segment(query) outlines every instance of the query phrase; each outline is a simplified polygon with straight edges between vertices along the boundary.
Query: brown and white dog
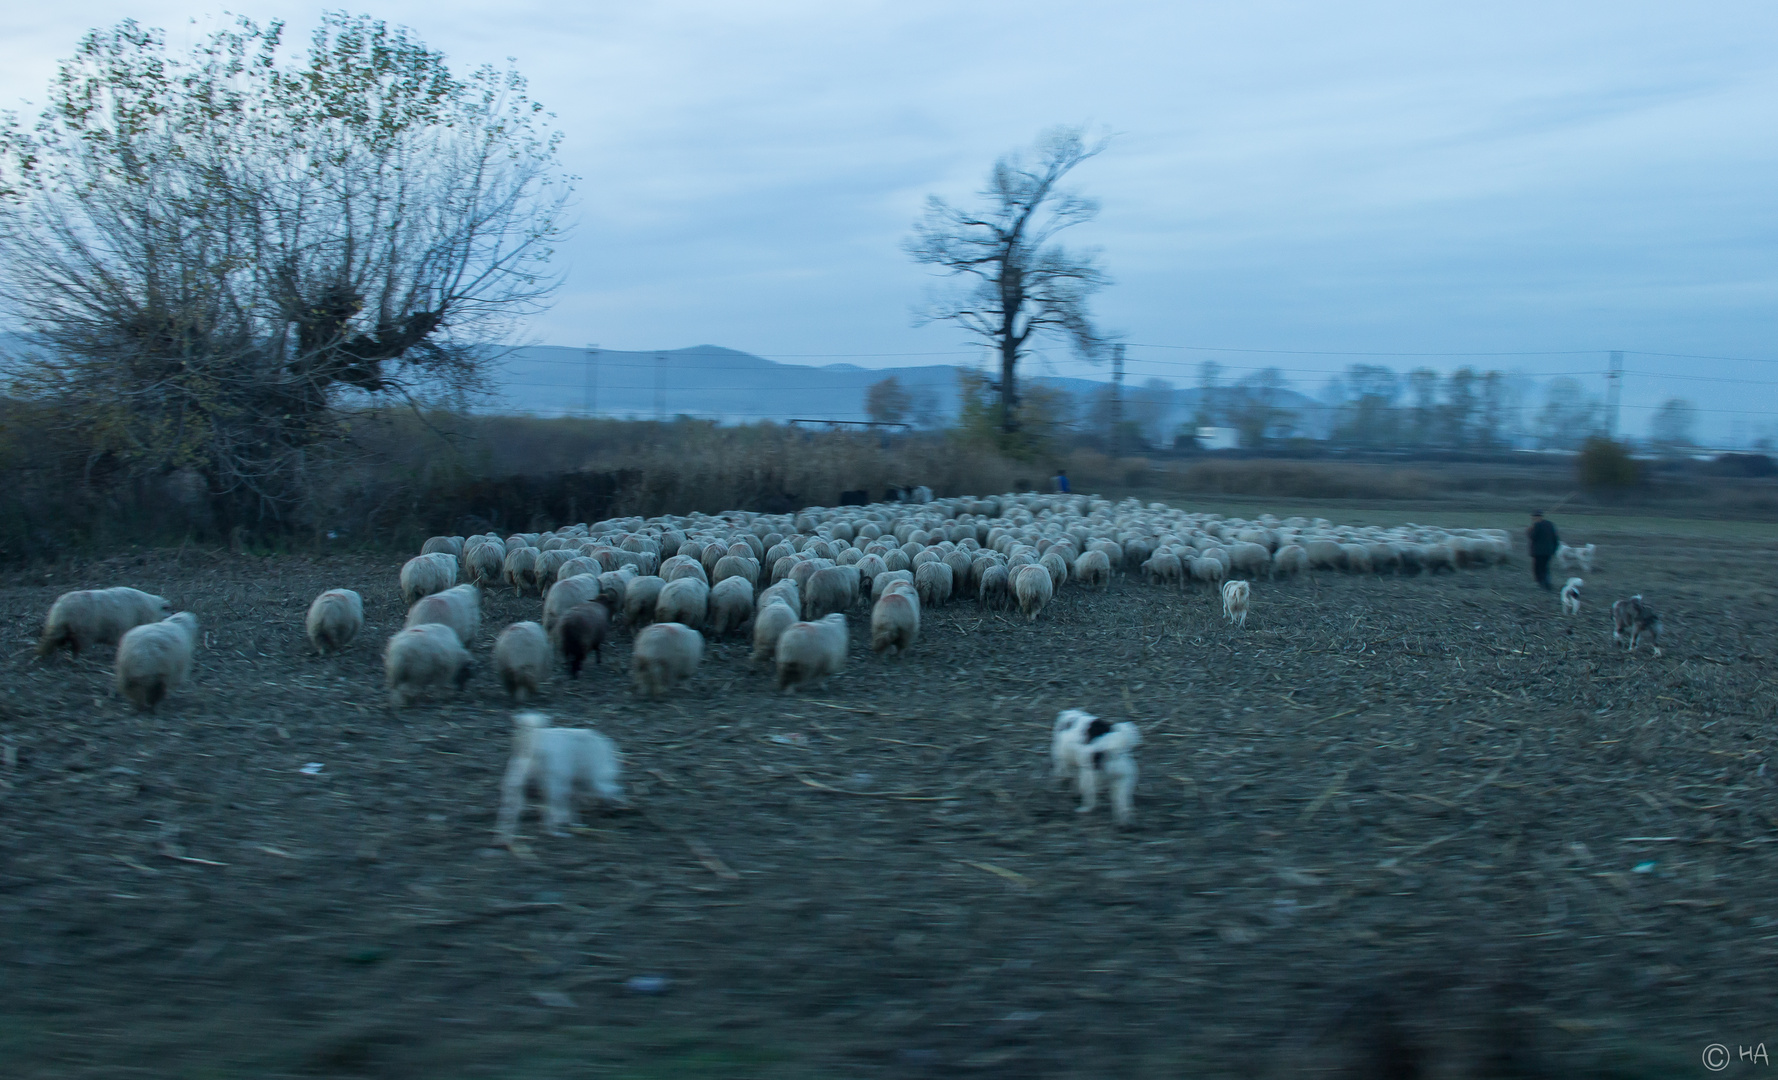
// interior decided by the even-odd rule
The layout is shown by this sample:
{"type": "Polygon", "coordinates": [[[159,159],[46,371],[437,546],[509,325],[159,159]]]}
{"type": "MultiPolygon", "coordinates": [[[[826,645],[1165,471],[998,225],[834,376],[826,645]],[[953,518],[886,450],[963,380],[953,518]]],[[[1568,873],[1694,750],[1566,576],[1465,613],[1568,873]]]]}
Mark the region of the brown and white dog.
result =
{"type": "Polygon", "coordinates": [[[1628,631],[1628,648],[1633,653],[1644,635],[1650,640],[1655,656],[1663,655],[1658,643],[1662,627],[1660,615],[1638,594],[1627,599],[1616,601],[1612,606],[1614,628],[1612,641],[1621,642],[1628,631]]]}

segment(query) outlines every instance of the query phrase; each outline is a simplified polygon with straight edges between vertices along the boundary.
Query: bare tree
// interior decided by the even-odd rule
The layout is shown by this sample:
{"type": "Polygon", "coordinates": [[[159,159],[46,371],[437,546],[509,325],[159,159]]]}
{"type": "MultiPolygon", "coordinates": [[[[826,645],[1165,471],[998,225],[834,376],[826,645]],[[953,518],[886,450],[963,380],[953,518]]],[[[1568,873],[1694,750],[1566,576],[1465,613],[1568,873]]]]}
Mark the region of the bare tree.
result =
{"type": "Polygon", "coordinates": [[[1655,413],[1651,421],[1650,432],[1650,441],[1666,453],[1673,454],[1693,446],[1696,442],[1697,408],[1690,400],[1673,397],[1665,400],[1655,413]]]}
{"type": "Polygon", "coordinates": [[[866,390],[865,409],[868,417],[875,422],[898,423],[904,421],[911,410],[912,398],[896,376],[889,376],[870,385],[866,390]]]}
{"type": "Polygon", "coordinates": [[[1104,150],[1104,141],[1088,146],[1080,129],[1063,127],[1046,132],[1036,144],[1034,164],[1016,152],[998,159],[980,196],[986,205],[976,210],[958,208],[933,195],[906,248],[916,261],[941,268],[947,275],[965,279],[962,288],[933,296],[916,316],[917,322],[952,321],[989,343],[998,356],[998,427],[1009,434],[1018,428],[1017,366],[1034,334],[1050,334],[1065,338],[1083,355],[1095,358],[1103,342],[1088,316],[1087,299],[1108,281],[1091,251],[1071,251],[1054,240],[1062,230],[1094,219],[1098,203],[1058,187],[1070,170],[1104,150]]]}
{"type": "Polygon", "coordinates": [[[49,106],[29,131],[10,121],[0,135],[0,301],[34,346],[11,364],[15,392],[61,401],[90,436],[91,454],[136,475],[189,468],[206,478],[212,498],[237,518],[285,518],[300,501],[317,451],[339,442],[343,404],[474,386],[512,320],[538,310],[558,283],[546,260],[561,230],[568,184],[555,164],[556,141],[517,73],[483,68],[460,78],[409,33],[366,18],[330,13],[298,63],[281,57],[282,27],[240,19],[182,56],[169,55],[163,34],[128,22],[86,35],[51,87],[49,106]]]}

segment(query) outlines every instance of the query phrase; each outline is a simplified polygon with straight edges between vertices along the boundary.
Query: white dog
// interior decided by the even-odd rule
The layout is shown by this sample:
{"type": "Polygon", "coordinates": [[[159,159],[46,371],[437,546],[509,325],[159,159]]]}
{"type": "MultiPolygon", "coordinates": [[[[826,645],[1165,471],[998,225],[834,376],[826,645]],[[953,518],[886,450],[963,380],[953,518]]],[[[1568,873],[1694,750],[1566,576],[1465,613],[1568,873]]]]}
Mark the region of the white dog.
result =
{"type": "Polygon", "coordinates": [[[1082,801],[1076,812],[1089,813],[1096,805],[1100,774],[1110,781],[1114,820],[1126,825],[1131,819],[1133,795],[1140,771],[1130,751],[1140,743],[1140,732],[1132,722],[1111,723],[1080,710],[1071,709],[1060,712],[1055,721],[1052,746],[1053,776],[1064,777],[1072,770],[1076,774],[1082,801]]]}
{"type": "Polygon", "coordinates": [[[1250,596],[1250,584],[1244,580],[1230,580],[1221,585],[1221,593],[1225,617],[1243,627],[1247,616],[1250,596]]]}
{"type": "Polygon", "coordinates": [[[612,741],[593,730],[551,728],[549,716],[531,711],[515,715],[513,750],[502,786],[502,799],[497,821],[497,834],[509,841],[515,836],[518,819],[523,811],[526,787],[534,782],[541,788],[544,800],[544,820],[550,835],[565,835],[564,826],[580,824],[573,802],[577,780],[606,802],[619,806],[630,805],[619,781],[622,758],[612,741]]]}
{"type": "Polygon", "coordinates": [[[1578,615],[1582,609],[1581,596],[1581,591],[1583,584],[1583,579],[1579,577],[1569,577],[1561,591],[1561,603],[1564,614],[1571,615],[1578,615]]]}

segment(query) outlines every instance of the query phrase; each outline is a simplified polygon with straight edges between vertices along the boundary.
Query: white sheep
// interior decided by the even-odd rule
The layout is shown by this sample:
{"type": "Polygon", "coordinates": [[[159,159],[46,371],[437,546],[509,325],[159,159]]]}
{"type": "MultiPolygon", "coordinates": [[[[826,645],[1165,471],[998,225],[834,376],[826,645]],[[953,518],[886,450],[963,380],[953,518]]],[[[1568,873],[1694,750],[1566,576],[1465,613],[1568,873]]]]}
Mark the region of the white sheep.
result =
{"type": "Polygon", "coordinates": [[[451,683],[460,691],[471,676],[470,656],[452,627],[434,623],[426,623],[403,629],[391,637],[385,651],[385,682],[393,708],[401,708],[409,704],[415,694],[426,687],[451,683]]]}
{"type": "Polygon", "coordinates": [[[1224,615],[1230,622],[1236,622],[1243,627],[1248,613],[1250,594],[1250,584],[1243,580],[1231,580],[1223,584],[1221,588],[1224,615]]]}
{"type": "Polygon", "coordinates": [[[1156,551],[1140,565],[1149,584],[1183,584],[1186,579],[1186,568],[1180,557],[1170,551],[1156,551]]]}
{"type": "Polygon", "coordinates": [[[918,640],[921,601],[898,588],[886,593],[874,604],[871,617],[871,645],[873,652],[882,652],[888,648],[893,656],[903,653],[918,640]]]}
{"type": "Polygon", "coordinates": [[[1273,576],[1282,575],[1288,576],[1307,571],[1309,564],[1308,553],[1303,546],[1294,543],[1281,546],[1273,557],[1272,564],[1273,576]]]}
{"type": "Polygon", "coordinates": [[[663,623],[678,623],[700,630],[704,627],[708,614],[710,587],[695,578],[682,578],[667,582],[660,591],[656,601],[653,621],[663,623]]]}
{"type": "Polygon", "coordinates": [[[152,710],[189,676],[197,640],[198,622],[190,612],[179,612],[159,621],[136,626],[125,633],[119,643],[116,655],[116,684],[118,692],[128,699],[139,709],[152,710]]]}
{"type": "Polygon", "coordinates": [[[1131,722],[1111,723],[1080,710],[1070,709],[1059,713],[1054,724],[1052,742],[1053,776],[1062,777],[1074,772],[1082,801],[1076,812],[1086,813],[1095,808],[1100,774],[1110,781],[1114,820],[1121,825],[1132,820],[1133,794],[1140,773],[1131,751],[1140,743],[1139,729],[1131,722]]]}
{"type": "Polygon", "coordinates": [[[753,632],[753,650],[750,659],[755,663],[774,660],[778,641],[785,629],[800,620],[797,611],[782,599],[775,599],[760,608],[754,617],[753,632]]]}
{"type": "Polygon", "coordinates": [[[1108,589],[1111,579],[1112,563],[1108,553],[1103,550],[1090,550],[1080,555],[1075,561],[1073,571],[1075,579],[1084,587],[1096,588],[1102,591],[1108,589]]]}
{"type": "Polygon", "coordinates": [[[939,560],[920,565],[914,572],[916,590],[922,606],[936,608],[948,602],[953,590],[953,573],[950,567],[939,560]]]}
{"type": "Polygon", "coordinates": [[[801,598],[800,591],[794,583],[787,580],[773,584],[761,592],[755,602],[755,611],[761,611],[774,600],[780,600],[794,611],[801,611],[801,598]]]}
{"type": "Polygon", "coordinates": [[[632,680],[637,694],[657,699],[675,685],[692,677],[701,661],[704,647],[703,637],[696,630],[684,625],[670,622],[651,625],[637,633],[632,650],[632,680]]]}
{"type": "Polygon", "coordinates": [[[634,629],[639,629],[652,621],[656,603],[667,582],[657,576],[645,575],[631,578],[625,586],[622,603],[625,620],[634,629]]]}
{"type": "Polygon", "coordinates": [[[551,650],[546,632],[540,623],[526,621],[511,624],[497,637],[492,654],[494,665],[504,687],[509,695],[521,701],[535,696],[548,675],[551,650]]]}
{"type": "Polygon", "coordinates": [[[826,678],[844,669],[849,641],[846,619],[843,614],[832,613],[817,621],[798,622],[785,629],[779,638],[775,652],[777,688],[792,694],[798,686],[818,682],[824,684],[826,678]]]}
{"type": "Polygon", "coordinates": [[[1021,612],[1034,622],[1042,610],[1051,600],[1054,592],[1053,579],[1048,569],[1041,565],[1028,565],[1020,568],[1013,580],[1013,590],[1021,612]]]}
{"type": "Polygon", "coordinates": [[[1220,560],[1208,557],[1192,557],[1190,561],[1190,572],[1192,579],[1206,584],[1214,588],[1219,588],[1227,570],[1220,560]]]}
{"type": "Polygon", "coordinates": [[[710,636],[719,639],[732,632],[740,631],[752,616],[754,609],[753,586],[744,577],[736,576],[721,580],[709,593],[707,614],[710,636]]]}
{"type": "Polygon", "coordinates": [[[850,567],[828,566],[819,569],[809,576],[803,591],[803,603],[802,614],[805,621],[813,621],[834,613],[847,611],[857,603],[860,578],[856,571],[850,567]]]}
{"type": "Polygon", "coordinates": [[[622,808],[630,805],[620,782],[622,758],[612,741],[594,730],[551,727],[547,715],[526,711],[515,716],[513,749],[502,783],[502,798],[496,825],[497,835],[509,843],[515,838],[527,787],[536,783],[544,797],[543,820],[550,835],[565,836],[565,828],[581,824],[574,805],[575,785],[582,785],[603,801],[622,808]]]}
{"type": "Polygon", "coordinates": [[[873,602],[881,597],[890,585],[897,582],[903,582],[910,585],[914,585],[914,571],[906,570],[886,571],[873,578],[871,598],[873,602]]]}
{"type": "Polygon", "coordinates": [[[727,578],[737,576],[745,578],[750,586],[756,586],[760,573],[759,563],[753,559],[736,554],[727,554],[717,560],[709,578],[712,583],[718,583],[727,578]]]}
{"type": "Polygon", "coordinates": [[[446,536],[433,536],[423,543],[422,554],[443,553],[449,554],[455,559],[460,557],[463,553],[464,543],[461,538],[446,536]]]}
{"type": "Polygon", "coordinates": [[[444,552],[435,552],[410,558],[403,566],[399,575],[399,585],[404,604],[411,606],[424,597],[449,589],[457,583],[458,569],[456,558],[444,552]]]}
{"type": "Polygon", "coordinates": [[[507,548],[502,571],[503,580],[518,594],[541,592],[541,584],[536,575],[541,554],[537,549],[527,546],[513,546],[509,543],[507,548]]]}
{"type": "Polygon", "coordinates": [[[39,657],[46,656],[66,644],[78,658],[82,649],[98,644],[116,644],[127,631],[134,627],[163,620],[172,614],[171,607],[164,598],[129,587],[118,587],[100,590],[82,590],[62,594],[54,603],[46,616],[37,651],[39,657]]]}
{"type": "Polygon", "coordinates": [[[1007,568],[996,563],[982,570],[978,579],[978,603],[984,607],[998,609],[1008,607],[1012,601],[1012,592],[1010,572],[1007,568]]]}
{"type": "Polygon", "coordinates": [[[1581,577],[1569,577],[1565,583],[1560,593],[1562,608],[1565,615],[1578,615],[1582,609],[1581,592],[1584,582],[1581,577]]]}
{"type": "Polygon", "coordinates": [[[551,586],[545,598],[540,624],[546,633],[552,633],[557,622],[565,612],[582,602],[601,599],[603,584],[598,577],[591,575],[575,575],[558,581],[551,586]]]}
{"type": "Polygon", "coordinates": [[[481,616],[480,607],[480,591],[476,586],[464,584],[421,598],[410,610],[404,625],[409,628],[424,624],[440,624],[448,626],[457,634],[465,648],[472,643],[479,632],[481,616]]]}
{"type": "Polygon", "coordinates": [[[340,651],[355,638],[364,624],[363,603],[360,594],[350,589],[330,589],[317,596],[308,610],[306,621],[306,631],[311,644],[322,654],[340,651]]]}

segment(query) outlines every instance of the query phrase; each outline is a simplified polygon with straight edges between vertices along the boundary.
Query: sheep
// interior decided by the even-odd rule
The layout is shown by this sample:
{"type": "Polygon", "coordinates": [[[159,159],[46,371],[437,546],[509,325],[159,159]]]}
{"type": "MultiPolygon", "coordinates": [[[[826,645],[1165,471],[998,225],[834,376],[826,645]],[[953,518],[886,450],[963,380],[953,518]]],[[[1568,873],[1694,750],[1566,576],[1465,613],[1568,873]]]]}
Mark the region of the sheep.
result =
{"type": "Polygon", "coordinates": [[[1035,621],[1043,608],[1050,602],[1054,592],[1053,581],[1048,570],[1041,565],[1022,566],[1013,580],[1014,593],[1021,611],[1031,621],[1035,621]]]}
{"type": "Polygon", "coordinates": [[[1007,568],[996,563],[988,566],[979,574],[978,587],[978,602],[981,606],[994,609],[1006,608],[1011,603],[1012,593],[1010,573],[1007,568]]]}
{"type": "Polygon", "coordinates": [[[1318,570],[1325,569],[1344,569],[1346,553],[1339,543],[1325,538],[1316,538],[1303,545],[1310,569],[1318,570]]]}
{"type": "Polygon", "coordinates": [[[509,625],[497,638],[492,653],[494,665],[509,696],[522,700],[537,694],[540,684],[547,678],[550,652],[549,641],[543,626],[535,622],[524,621],[509,625]]]}
{"type": "Polygon", "coordinates": [[[1186,571],[1180,557],[1169,551],[1161,551],[1153,554],[1142,564],[1141,568],[1150,584],[1183,584],[1186,578],[1186,571]]]}
{"type": "Polygon", "coordinates": [[[755,602],[755,611],[761,611],[774,600],[780,599],[794,611],[801,611],[801,592],[793,582],[781,581],[762,591],[755,602]]]}
{"type": "Polygon", "coordinates": [[[1303,546],[1296,544],[1287,544],[1279,548],[1272,560],[1272,576],[1283,575],[1288,576],[1306,571],[1309,566],[1308,554],[1303,546]]]}
{"type": "Polygon", "coordinates": [[[708,598],[708,622],[711,637],[719,639],[744,627],[754,611],[752,586],[741,576],[726,578],[710,590],[708,598]]]}
{"type": "Polygon", "coordinates": [[[1455,558],[1451,547],[1445,543],[1426,543],[1420,545],[1420,564],[1428,574],[1432,574],[1441,568],[1455,573],[1455,558]]]}
{"type": "Polygon", "coordinates": [[[657,576],[647,575],[633,578],[627,583],[623,596],[623,612],[626,622],[634,629],[639,629],[651,621],[658,598],[667,583],[657,576]]]}
{"type": "Polygon", "coordinates": [[[759,564],[754,559],[735,554],[728,554],[717,560],[709,580],[714,584],[733,576],[744,577],[750,586],[757,586],[760,570],[759,564]]]}
{"type": "Polygon", "coordinates": [[[1229,569],[1251,578],[1258,578],[1262,573],[1270,577],[1272,565],[1272,556],[1270,551],[1264,544],[1238,541],[1228,548],[1231,565],[1229,569]]]}
{"type": "Polygon", "coordinates": [[[192,655],[197,643],[197,620],[190,612],[179,612],[159,621],[136,626],[124,633],[118,645],[115,661],[116,689],[140,710],[152,710],[190,675],[192,655]]]}
{"type": "Polygon", "coordinates": [[[1193,580],[1205,583],[1213,588],[1219,588],[1224,578],[1226,569],[1221,561],[1206,557],[1192,557],[1190,561],[1190,573],[1193,580]]]}
{"type": "Polygon", "coordinates": [[[1560,593],[1562,609],[1565,615],[1578,615],[1582,610],[1581,591],[1584,583],[1581,577],[1569,577],[1560,593]]]}
{"type": "Polygon", "coordinates": [[[509,544],[505,558],[502,574],[504,580],[518,596],[528,592],[535,594],[541,592],[541,586],[536,575],[540,554],[537,549],[526,546],[513,547],[509,544]]]}
{"type": "Polygon", "coordinates": [[[1068,709],[1058,714],[1053,728],[1052,747],[1053,775],[1060,778],[1074,772],[1082,799],[1076,813],[1088,813],[1096,807],[1099,777],[1101,773],[1110,781],[1113,817],[1120,826],[1130,824],[1133,808],[1133,793],[1140,773],[1131,752],[1140,742],[1139,728],[1129,721],[1112,723],[1080,710],[1068,709]]]}
{"type": "Polygon", "coordinates": [[[587,601],[575,605],[562,613],[550,633],[555,650],[568,666],[570,677],[577,680],[587,654],[592,652],[596,663],[602,663],[602,647],[609,631],[609,612],[607,606],[594,601],[587,601]]]}
{"type": "Polygon", "coordinates": [[[844,612],[856,604],[858,597],[859,575],[849,567],[829,566],[817,570],[809,578],[803,593],[803,619],[811,622],[837,612],[844,612]]]}
{"type": "Polygon", "coordinates": [[[35,654],[43,658],[66,644],[76,659],[83,648],[98,644],[115,644],[133,627],[164,620],[172,614],[171,606],[165,598],[128,587],[73,591],[59,596],[47,614],[35,654]]]}
{"type": "Polygon", "coordinates": [[[1068,577],[1068,560],[1062,554],[1053,548],[1044,553],[1040,558],[1038,563],[1051,575],[1052,592],[1058,591],[1066,584],[1068,577]]]}
{"type": "Polygon", "coordinates": [[[460,691],[472,675],[470,657],[454,630],[442,624],[426,623],[401,630],[391,637],[385,651],[385,681],[392,707],[399,709],[409,704],[416,693],[426,687],[450,682],[460,691]]]}
{"type": "Polygon", "coordinates": [[[1355,573],[1370,573],[1372,569],[1372,561],[1368,547],[1362,544],[1352,543],[1340,545],[1345,555],[1345,564],[1347,571],[1355,573]]]}
{"type": "Polygon", "coordinates": [[[1629,631],[1628,648],[1633,654],[1643,636],[1647,636],[1653,647],[1653,653],[1657,658],[1663,654],[1658,642],[1662,627],[1660,615],[1638,594],[1627,599],[1614,602],[1612,609],[1614,627],[1612,641],[1617,642],[1623,641],[1625,631],[1629,631]]]}
{"type": "Polygon", "coordinates": [[[777,689],[793,694],[798,686],[816,682],[825,684],[826,678],[844,669],[849,639],[846,617],[834,612],[817,621],[800,621],[785,629],[779,638],[775,652],[777,689]]]}
{"type": "Polygon", "coordinates": [[[1250,586],[1248,582],[1241,580],[1230,580],[1221,585],[1221,595],[1225,617],[1232,622],[1236,622],[1244,628],[1249,606],[1250,586]]]}
{"type": "Polygon", "coordinates": [[[481,543],[467,546],[461,560],[463,573],[469,582],[484,587],[499,583],[503,577],[506,553],[504,544],[496,540],[486,540],[481,543]]]}
{"type": "Polygon", "coordinates": [[[903,653],[918,640],[921,603],[899,588],[884,594],[874,605],[871,617],[871,646],[874,653],[890,649],[895,656],[903,653]]]}
{"type": "Polygon", "coordinates": [[[666,622],[649,626],[637,633],[632,651],[632,678],[636,694],[653,698],[660,697],[675,685],[693,677],[702,657],[705,642],[699,632],[682,624],[666,622]]]}
{"type": "Polygon", "coordinates": [[[311,644],[323,655],[341,650],[354,639],[364,624],[363,603],[359,593],[347,589],[330,589],[317,596],[308,610],[306,621],[306,631],[311,644]]]}
{"type": "Polygon", "coordinates": [[[611,611],[620,611],[624,604],[628,584],[638,576],[632,567],[624,567],[614,571],[608,571],[599,575],[600,589],[598,600],[611,611]]]}
{"type": "Polygon", "coordinates": [[[710,578],[701,563],[688,557],[676,555],[663,562],[659,576],[669,583],[680,578],[691,578],[709,586],[710,578]]]}
{"type": "Polygon", "coordinates": [[[602,800],[620,808],[630,805],[620,782],[623,759],[610,739],[591,729],[552,728],[549,717],[532,711],[515,715],[512,753],[502,783],[501,805],[497,814],[496,834],[509,845],[516,837],[517,823],[523,811],[526,788],[535,782],[542,790],[544,799],[543,820],[550,835],[565,836],[565,828],[581,824],[574,805],[574,788],[579,782],[602,800]]]}
{"type": "Polygon", "coordinates": [[[557,570],[552,584],[578,576],[588,576],[596,578],[604,570],[598,559],[582,555],[577,555],[565,560],[557,570]]]}
{"type": "Polygon", "coordinates": [[[896,582],[903,582],[911,585],[914,584],[914,572],[910,570],[886,571],[876,576],[872,584],[872,593],[871,598],[873,602],[881,597],[889,586],[896,582]]]}
{"type": "Polygon", "coordinates": [[[1596,555],[1596,544],[1589,543],[1577,549],[1577,558],[1583,573],[1591,573],[1596,555]]]}
{"type": "Polygon", "coordinates": [[[760,607],[754,618],[753,629],[753,651],[749,660],[754,663],[775,659],[777,643],[784,630],[798,621],[797,610],[779,598],[760,607]]]}
{"type": "Polygon", "coordinates": [[[935,561],[921,565],[915,572],[915,584],[921,605],[927,607],[938,607],[948,602],[952,592],[953,576],[951,568],[944,563],[935,561]]]}
{"type": "Polygon", "coordinates": [[[700,630],[707,620],[710,590],[703,582],[687,578],[666,583],[660,591],[656,601],[653,621],[663,623],[678,623],[700,630]]]}
{"type": "Polygon", "coordinates": [[[473,642],[480,629],[480,592],[474,585],[459,585],[447,590],[424,597],[411,608],[405,623],[406,627],[435,623],[449,626],[458,636],[465,648],[473,642]]]}
{"type": "Polygon", "coordinates": [[[460,557],[463,553],[463,542],[458,538],[447,536],[433,536],[424,542],[421,554],[444,553],[449,554],[455,559],[460,557]]]}
{"type": "Polygon", "coordinates": [[[1103,591],[1109,588],[1112,564],[1108,554],[1101,550],[1091,550],[1080,555],[1075,561],[1073,570],[1075,578],[1082,586],[1093,587],[1103,591]]]}
{"type": "Polygon", "coordinates": [[[456,558],[448,554],[435,552],[414,557],[404,564],[399,574],[399,585],[404,604],[411,606],[422,598],[448,589],[457,583],[458,571],[456,558]]]}
{"type": "Polygon", "coordinates": [[[591,575],[576,575],[557,582],[551,586],[545,598],[541,620],[541,624],[546,633],[550,632],[564,613],[579,603],[599,599],[604,591],[603,585],[599,578],[591,575]]]}

